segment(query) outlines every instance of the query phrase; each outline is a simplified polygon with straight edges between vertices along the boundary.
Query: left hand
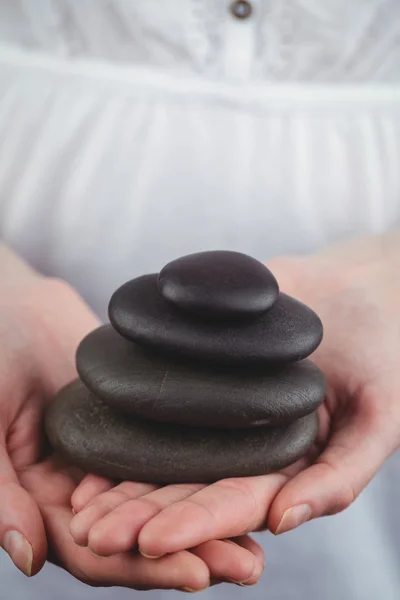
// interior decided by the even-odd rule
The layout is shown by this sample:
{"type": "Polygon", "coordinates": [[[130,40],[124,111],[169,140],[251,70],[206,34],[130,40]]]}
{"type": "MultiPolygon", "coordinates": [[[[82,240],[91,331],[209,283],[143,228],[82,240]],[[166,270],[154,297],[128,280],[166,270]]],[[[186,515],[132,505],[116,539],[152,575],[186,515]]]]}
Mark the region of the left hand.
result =
{"type": "MultiPolygon", "coordinates": [[[[263,570],[263,552],[257,544],[245,535],[234,541],[209,541],[190,551],[182,550],[157,562],[132,552],[124,553],[105,559],[95,555],[87,548],[77,548],[68,530],[72,519],[71,496],[84,474],[61,463],[46,444],[42,425],[44,411],[59,388],[76,377],[74,355],[79,341],[99,324],[97,319],[74,290],[64,282],[45,278],[34,272],[6,247],[0,244],[0,519],[0,543],[20,570],[28,576],[37,575],[47,557],[82,581],[94,586],[122,586],[137,589],[187,589],[198,591],[213,583],[229,580],[236,583],[255,584],[263,570]]],[[[147,492],[155,486],[147,486],[147,492]]]]}
{"type": "Polygon", "coordinates": [[[129,497],[115,508],[105,506],[114,493],[113,486],[100,478],[84,480],[77,489],[72,500],[75,511],[79,513],[72,521],[71,532],[76,540],[85,538],[96,552],[109,555],[130,549],[137,544],[144,555],[156,557],[193,547],[206,541],[235,537],[267,527],[274,533],[283,533],[310,519],[339,512],[349,506],[366,486],[385,460],[400,445],[400,370],[398,366],[400,351],[400,234],[372,237],[334,247],[313,257],[278,259],[269,264],[285,292],[303,301],[318,313],[324,325],[325,333],[323,342],[312,358],[325,373],[328,381],[328,390],[324,403],[319,411],[320,423],[318,439],[310,455],[282,472],[265,476],[223,480],[208,486],[190,485],[165,487],[140,498],[129,497]]]}

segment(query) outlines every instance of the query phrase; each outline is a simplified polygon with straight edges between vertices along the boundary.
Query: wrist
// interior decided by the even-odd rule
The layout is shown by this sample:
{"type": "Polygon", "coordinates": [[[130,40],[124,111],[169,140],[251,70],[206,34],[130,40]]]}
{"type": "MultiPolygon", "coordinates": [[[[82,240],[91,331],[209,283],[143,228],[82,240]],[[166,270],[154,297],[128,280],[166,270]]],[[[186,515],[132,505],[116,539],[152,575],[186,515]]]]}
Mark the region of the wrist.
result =
{"type": "Polygon", "coordinates": [[[24,315],[27,321],[36,355],[37,362],[45,388],[46,393],[52,395],[61,387],[76,377],[75,356],[78,345],[87,334],[99,325],[98,319],[78,293],[67,283],[60,279],[43,277],[30,288],[29,296],[20,297],[18,303],[19,314],[24,315]]]}
{"type": "Polygon", "coordinates": [[[62,386],[76,377],[75,358],[76,349],[82,339],[99,324],[97,318],[77,292],[68,284],[60,279],[44,276],[37,272],[5,245],[0,243],[0,312],[3,322],[12,336],[24,349],[25,356],[34,376],[39,378],[45,394],[50,397],[62,386]]]}
{"type": "Polygon", "coordinates": [[[11,327],[17,328],[22,334],[22,339],[35,370],[43,383],[46,392],[51,394],[76,376],[75,361],[75,352],[80,341],[99,324],[97,318],[77,292],[66,282],[56,278],[41,275],[5,245],[0,242],[0,310],[11,327]]]}
{"type": "Polygon", "coordinates": [[[0,299],[0,303],[7,302],[9,298],[16,294],[21,294],[28,291],[30,287],[35,285],[45,277],[35,270],[25,261],[4,244],[0,242],[0,288],[1,292],[0,299]]]}

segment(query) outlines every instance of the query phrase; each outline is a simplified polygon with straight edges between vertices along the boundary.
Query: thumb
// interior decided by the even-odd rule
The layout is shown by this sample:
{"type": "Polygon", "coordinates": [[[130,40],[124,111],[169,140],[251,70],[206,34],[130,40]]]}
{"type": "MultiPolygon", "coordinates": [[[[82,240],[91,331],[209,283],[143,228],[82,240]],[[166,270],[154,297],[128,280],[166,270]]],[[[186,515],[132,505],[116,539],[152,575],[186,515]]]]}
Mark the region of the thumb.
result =
{"type": "Polygon", "coordinates": [[[332,434],[326,449],[318,458],[314,464],[298,474],[284,485],[273,501],[268,516],[268,527],[273,533],[278,534],[291,530],[305,522],[321,516],[335,514],[347,508],[357,497],[376,473],[393,450],[387,425],[385,429],[376,422],[380,419],[367,414],[353,414],[341,428],[332,434]]]}
{"type": "Polygon", "coordinates": [[[22,488],[4,446],[0,446],[0,545],[7,552],[17,568],[28,576],[35,575],[42,567],[45,561],[47,552],[47,541],[43,521],[39,508],[29,493],[22,488]]]}

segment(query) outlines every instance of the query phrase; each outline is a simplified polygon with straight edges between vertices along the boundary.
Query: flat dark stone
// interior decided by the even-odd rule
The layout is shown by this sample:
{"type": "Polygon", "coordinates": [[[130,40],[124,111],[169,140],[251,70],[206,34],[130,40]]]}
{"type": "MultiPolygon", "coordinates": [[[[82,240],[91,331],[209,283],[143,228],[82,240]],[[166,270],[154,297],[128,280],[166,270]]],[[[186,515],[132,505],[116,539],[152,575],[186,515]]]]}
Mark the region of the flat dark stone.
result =
{"type": "Polygon", "coordinates": [[[109,324],[90,333],[80,344],[77,354],[77,366],[80,377],[91,391],[111,406],[150,420],[195,426],[240,428],[276,423],[297,419],[316,410],[323,400],[325,392],[325,380],[323,374],[311,361],[307,360],[280,367],[252,369],[197,363],[154,354],[119,335],[109,324]]]}
{"type": "Polygon", "coordinates": [[[271,307],[277,299],[279,292],[278,284],[272,273],[259,261],[242,253],[227,251],[211,251],[188,255],[171,262],[162,269],[158,277],[158,289],[163,298],[179,308],[199,316],[207,318],[230,319],[254,318],[260,315],[271,307]]]}
{"type": "Polygon", "coordinates": [[[294,462],[306,453],[317,434],[317,417],[315,413],[286,425],[235,430],[191,428],[147,422],[114,411],[88,391],[80,381],[75,381],[60,392],[50,405],[46,417],[46,430],[51,445],[73,464],[90,472],[117,479],[162,483],[209,482],[228,477],[240,477],[258,475],[274,472],[294,462]]]}
{"type": "Polygon", "coordinates": [[[191,316],[180,311],[161,297],[157,287],[157,274],[143,276],[124,284],[113,294],[109,306],[109,315],[111,322],[117,331],[127,338],[154,349],[200,360],[224,363],[242,363],[293,362],[307,357],[317,348],[321,341],[323,332],[321,320],[312,310],[293,298],[281,293],[273,306],[256,320],[226,324],[212,321],[198,322],[191,316]]]}

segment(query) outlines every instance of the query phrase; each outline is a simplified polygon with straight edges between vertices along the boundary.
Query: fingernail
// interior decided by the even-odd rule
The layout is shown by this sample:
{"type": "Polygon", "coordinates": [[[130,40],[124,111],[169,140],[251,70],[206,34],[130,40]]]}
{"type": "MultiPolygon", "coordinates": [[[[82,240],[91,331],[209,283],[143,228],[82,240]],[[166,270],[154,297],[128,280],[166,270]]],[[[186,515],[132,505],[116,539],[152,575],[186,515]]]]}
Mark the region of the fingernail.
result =
{"type": "Polygon", "coordinates": [[[106,558],[106,556],[102,555],[101,555],[97,553],[88,546],[87,548],[88,548],[92,555],[96,558],[106,558]]]}
{"type": "Polygon", "coordinates": [[[72,508],[72,514],[75,516],[77,514],[74,508],[72,508]]]}
{"type": "Polygon", "coordinates": [[[33,554],[32,546],[20,532],[13,530],[5,532],[2,542],[2,546],[9,556],[17,568],[27,576],[30,577],[32,572],[33,554]]]}
{"type": "Polygon", "coordinates": [[[249,582],[250,579],[252,579],[252,577],[247,580],[239,582],[240,581],[230,581],[236,585],[243,587],[250,587],[257,584],[258,582],[258,580],[249,582]]]}
{"type": "Polygon", "coordinates": [[[278,535],[294,529],[304,523],[310,519],[312,515],[312,511],[310,506],[306,504],[302,504],[291,508],[286,510],[276,530],[275,534],[278,535]]]}
{"type": "Polygon", "coordinates": [[[189,587],[185,587],[181,588],[181,591],[189,593],[197,593],[203,591],[209,587],[210,586],[207,586],[203,588],[198,590],[193,589],[189,587]]]}
{"type": "Polygon", "coordinates": [[[139,553],[145,558],[154,560],[158,559],[162,557],[162,555],[154,556],[156,555],[151,555],[144,553],[139,547],[139,553]]]}
{"type": "Polygon", "coordinates": [[[245,580],[240,582],[237,582],[237,586],[238,585],[242,587],[248,587],[253,586],[259,583],[259,580],[263,572],[264,568],[264,564],[261,564],[257,562],[255,565],[253,572],[251,576],[245,580]]]}

